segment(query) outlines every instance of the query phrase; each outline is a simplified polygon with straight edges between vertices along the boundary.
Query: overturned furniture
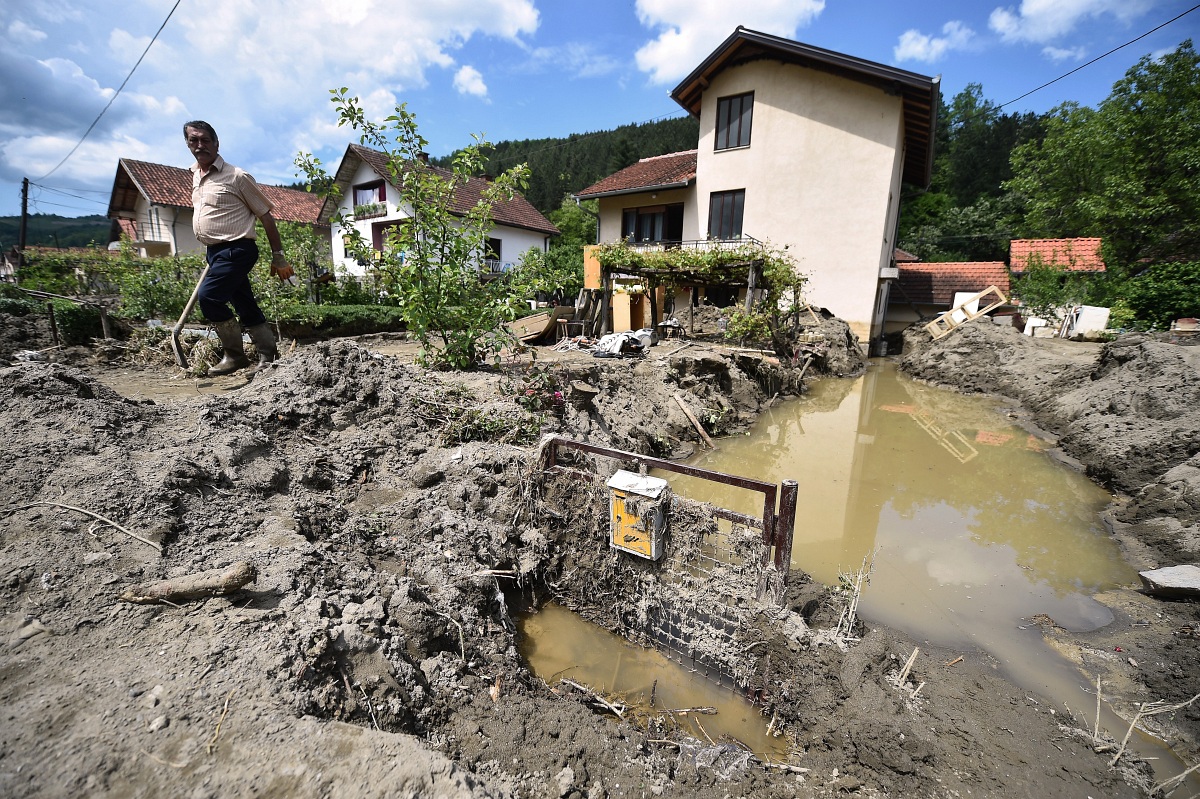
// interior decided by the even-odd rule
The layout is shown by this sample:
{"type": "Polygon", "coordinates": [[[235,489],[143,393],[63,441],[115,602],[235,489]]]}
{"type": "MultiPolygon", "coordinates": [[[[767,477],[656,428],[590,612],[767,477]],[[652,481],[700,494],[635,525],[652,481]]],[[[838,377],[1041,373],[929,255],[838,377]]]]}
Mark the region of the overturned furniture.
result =
{"type": "Polygon", "coordinates": [[[997,286],[993,285],[984,290],[966,298],[954,307],[940,315],[924,327],[934,340],[940,339],[965,323],[981,317],[1007,303],[1007,299],[997,286]]]}

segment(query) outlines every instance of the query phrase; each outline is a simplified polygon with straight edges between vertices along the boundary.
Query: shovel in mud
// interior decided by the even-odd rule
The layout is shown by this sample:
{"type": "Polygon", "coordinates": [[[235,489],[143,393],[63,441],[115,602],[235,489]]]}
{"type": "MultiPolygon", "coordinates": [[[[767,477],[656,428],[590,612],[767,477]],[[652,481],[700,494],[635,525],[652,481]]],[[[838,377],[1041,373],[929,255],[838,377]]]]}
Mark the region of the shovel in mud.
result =
{"type": "Polygon", "coordinates": [[[171,333],[171,345],[177,364],[182,368],[186,369],[190,366],[187,357],[183,350],[180,337],[186,321],[197,302],[199,289],[207,274],[210,265],[206,264],[189,299],[185,305],[177,323],[173,327],[171,333]]]}

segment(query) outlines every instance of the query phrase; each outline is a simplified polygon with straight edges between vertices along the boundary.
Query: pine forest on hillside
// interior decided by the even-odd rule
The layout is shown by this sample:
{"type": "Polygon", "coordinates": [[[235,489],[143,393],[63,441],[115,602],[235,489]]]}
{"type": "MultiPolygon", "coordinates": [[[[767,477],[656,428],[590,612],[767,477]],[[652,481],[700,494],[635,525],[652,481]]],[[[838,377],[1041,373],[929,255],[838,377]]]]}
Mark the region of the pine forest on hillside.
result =
{"type": "MultiPolygon", "coordinates": [[[[527,163],[531,171],[530,184],[524,195],[544,215],[560,207],[564,197],[580,190],[642,158],[695,149],[698,137],[698,122],[694,117],[686,116],[653,122],[625,125],[612,130],[570,135],[564,138],[530,139],[498,142],[488,162],[487,173],[494,175],[521,163],[527,163]]],[[[441,160],[449,163],[450,157],[441,160]]]]}

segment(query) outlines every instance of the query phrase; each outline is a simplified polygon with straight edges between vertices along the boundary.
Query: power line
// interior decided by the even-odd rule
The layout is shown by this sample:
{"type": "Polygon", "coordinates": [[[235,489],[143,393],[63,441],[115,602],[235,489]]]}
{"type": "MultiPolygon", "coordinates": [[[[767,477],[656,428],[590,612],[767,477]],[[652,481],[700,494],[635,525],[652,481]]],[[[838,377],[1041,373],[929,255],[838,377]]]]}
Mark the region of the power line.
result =
{"type": "Polygon", "coordinates": [[[79,141],[57,165],[37,180],[44,180],[60,168],[79,148],[120,94],[152,46],[182,0],[176,0],[174,5],[141,55],[115,93],[88,128],[79,141]]]}
{"type": "Polygon", "coordinates": [[[1061,80],[1144,38],[1189,14],[1200,8],[1200,3],[1148,31],[1069,71],[1007,102],[995,107],[993,110],[997,111],[1061,80]]]}
{"type": "MultiPolygon", "coordinates": [[[[81,196],[64,190],[42,185],[31,182],[30,186],[36,186],[44,191],[49,192],[100,205],[108,205],[103,201],[81,196]]],[[[112,192],[106,191],[82,189],[77,189],[77,191],[85,191],[107,195],[112,192]]]]}

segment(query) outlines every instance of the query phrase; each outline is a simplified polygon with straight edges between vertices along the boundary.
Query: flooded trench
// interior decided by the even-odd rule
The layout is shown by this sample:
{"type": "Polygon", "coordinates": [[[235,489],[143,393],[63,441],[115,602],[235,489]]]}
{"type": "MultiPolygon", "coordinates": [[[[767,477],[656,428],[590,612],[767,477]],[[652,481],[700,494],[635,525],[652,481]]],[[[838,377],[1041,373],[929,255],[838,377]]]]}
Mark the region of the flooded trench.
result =
{"type": "MultiPolygon", "coordinates": [[[[803,398],[779,404],[765,412],[745,436],[720,439],[715,450],[697,455],[690,464],[769,481],[798,480],[799,498],[791,565],[830,585],[868,563],[872,571],[858,608],[861,619],[902,631],[917,641],[963,651],[964,658],[979,649],[991,656],[1015,684],[1050,700],[1054,708],[1089,730],[1095,717],[1094,674],[1090,680],[1045,642],[1036,623],[1042,615],[1074,633],[1096,629],[1114,620],[1110,611],[1092,597],[1101,591],[1139,583],[1136,571],[1123,561],[1119,547],[1099,518],[1111,495],[1051,455],[1045,442],[1014,423],[1000,400],[958,394],[907,378],[890,361],[875,359],[860,379],[818,381],[803,398]]],[[[755,500],[742,492],[671,475],[673,490],[750,513],[755,500]]],[[[1140,733],[1130,741],[1131,748],[1155,761],[1155,771],[1166,777],[1181,770],[1176,754],[1140,733]]],[[[1100,725],[1119,741],[1129,726],[1105,706],[1100,725]]]]}
{"type": "MultiPolygon", "coordinates": [[[[1049,457],[1044,442],[1013,424],[994,400],[957,394],[904,378],[890,362],[874,361],[865,376],[854,380],[822,380],[802,399],[769,409],[747,436],[720,440],[718,449],[694,458],[692,464],[769,481],[798,480],[799,498],[791,565],[830,585],[874,557],[874,568],[859,607],[863,617],[904,631],[916,639],[947,647],[981,647],[1013,670],[1030,657],[1026,620],[1043,613],[1070,631],[1090,630],[1112,621],[1110,611],[1091,598],[1095,592],[1138,581],[1098,516],[1111,497],[1080,474],[1049,457]]],[[[712,501],[747,512],[746,497],[706,485],[712,501]]],[[[671,484],[679,493],[689,494],[687,480],[674,478],[671,484]]]]}

